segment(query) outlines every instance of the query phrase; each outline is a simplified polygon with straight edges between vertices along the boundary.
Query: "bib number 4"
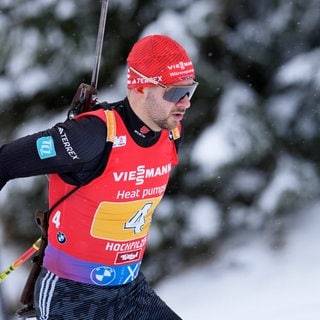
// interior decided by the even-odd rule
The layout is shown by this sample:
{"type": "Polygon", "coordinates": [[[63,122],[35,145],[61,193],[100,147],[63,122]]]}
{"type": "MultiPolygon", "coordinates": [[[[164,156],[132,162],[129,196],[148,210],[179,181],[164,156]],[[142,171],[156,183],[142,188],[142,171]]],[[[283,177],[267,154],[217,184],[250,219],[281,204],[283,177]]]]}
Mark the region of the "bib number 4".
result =
{"type": "Polygon", "coordinates": [[[61,222],[60,223],[61,216],[61,212],[59,209],[53,216],[51,222],[52,220],[52,222],[55,226],[58,230],[59,229],[61,222]]]}
{"type": "Polygon", "coordinates": [[[153,212],[161,199],[161,197],[160,197],[150,199],[124,202],[102,202],[97,209],[93,218],[90,233],[92,237],[98,238],[111,241],[131,241],[146,236],[149,230],[153,212]]]}
{"type": "Polygon", "coordinates": [[[142,229],[143,227],[146,223],[146,217],[149,211],[153,204],[151,203],[146,203],[143,207],[132,216],[131,219],[124,224],[124,228],[127,229],[133,229],[134,233],[137,234],[142,232],[142,229]]]}

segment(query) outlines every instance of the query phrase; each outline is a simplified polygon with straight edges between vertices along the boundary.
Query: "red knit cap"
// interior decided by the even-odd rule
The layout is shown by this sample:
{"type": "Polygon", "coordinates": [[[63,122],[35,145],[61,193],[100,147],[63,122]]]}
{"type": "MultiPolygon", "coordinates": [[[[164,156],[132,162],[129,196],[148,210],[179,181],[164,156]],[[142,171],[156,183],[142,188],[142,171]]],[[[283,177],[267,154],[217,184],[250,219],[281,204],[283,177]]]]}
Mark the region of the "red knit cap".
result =
{"type": "Polygon", "coordinates": [[[136,42],[131,51],[127,59],[128,67],[128,88],[132,88],[152,86],[155,85],[147,81],[130,69],[130,66],[145,76],[149,77],[166,85],[179,82],[185,79],[194,78],[195,74],[193,66],[191,61],[183,47],[174,40],[167,36],[161,35],[151,35],[143,38],[136,42]]]}

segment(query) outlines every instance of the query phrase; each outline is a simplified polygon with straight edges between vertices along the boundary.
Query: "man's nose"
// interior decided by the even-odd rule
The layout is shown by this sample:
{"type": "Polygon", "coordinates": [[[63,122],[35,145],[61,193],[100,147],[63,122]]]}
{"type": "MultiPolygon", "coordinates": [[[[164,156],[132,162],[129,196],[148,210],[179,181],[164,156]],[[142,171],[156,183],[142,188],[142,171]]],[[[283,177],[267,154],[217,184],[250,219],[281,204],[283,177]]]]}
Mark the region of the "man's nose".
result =
{"type": "Polygon", "coordinates": [[[177,106],[182,106],[187,109],[188,108],[192,105],[191,104],[188,94],[185,95],[185,96],[178,101],[177,106]]]}

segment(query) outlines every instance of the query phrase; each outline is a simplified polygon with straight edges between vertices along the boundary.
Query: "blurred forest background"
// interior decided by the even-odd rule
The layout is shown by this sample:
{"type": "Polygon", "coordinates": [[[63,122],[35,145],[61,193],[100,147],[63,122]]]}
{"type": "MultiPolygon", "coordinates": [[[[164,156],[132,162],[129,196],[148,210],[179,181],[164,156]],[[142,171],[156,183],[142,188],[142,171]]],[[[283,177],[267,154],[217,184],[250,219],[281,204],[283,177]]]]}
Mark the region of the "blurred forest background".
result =
{"type": "MultiPolygon", "coordinates": [[[[154,215],[148,250],[143,269],[152,282],[157,283],[167,275],[197,263],[214,258],[219,252],[220,244],[231,235],[240,230],[269,232],[270,245],[277,249],[284,245],[287,223],[291,212],[320,197],[319,145],[320,21],[320,5],[318,0],[295,0],[291,1],[271,0],[174,0],[110,0],[102,61],[98,86],[100,100],[115,101],[125,96],[127,54],[136,40],[149,33],[163,33],[173,37],[186,48],[194,62],[200,84],[184,123],[186,136],[180,155],[180,166],[174,171],[165,199],[154,215]]],[[[22,135],[40,130],[66,119],[68,107],[80,82],[90,83],[100,11],[100,1],[70,0],[2,0],[0,6],[0,145],[22,135]]],[[[46,209],[46,177],[35,177],[9,182],[2,192],[0,206],[4,246],[14,245],[25,249],[40,235],[32,217],[36,208],[46,209]]]]}

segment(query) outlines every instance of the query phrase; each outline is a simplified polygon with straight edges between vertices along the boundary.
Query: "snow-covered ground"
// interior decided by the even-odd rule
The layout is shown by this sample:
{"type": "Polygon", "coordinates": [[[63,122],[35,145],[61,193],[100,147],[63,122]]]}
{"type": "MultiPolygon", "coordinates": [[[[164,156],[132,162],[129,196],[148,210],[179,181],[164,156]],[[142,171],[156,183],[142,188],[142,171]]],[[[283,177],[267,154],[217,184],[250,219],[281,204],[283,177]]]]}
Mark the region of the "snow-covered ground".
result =
{"type": "Polygon", "coordinates": [[[217,319],[234,320],[318,320],[320,315],[320,248],[319,243],[320,217],[319,211],[320,203],[316,203],[297,214],[288,223],[288,230],[285,236],[284,246],[275,250],[270,246],[269,240],[263,234],[252,236],[237,235],[224,246],[217,260],[195,267],[181,274],[169,278],[157,287],[157,291],[164,300],[185,320],[217,319]]]}

